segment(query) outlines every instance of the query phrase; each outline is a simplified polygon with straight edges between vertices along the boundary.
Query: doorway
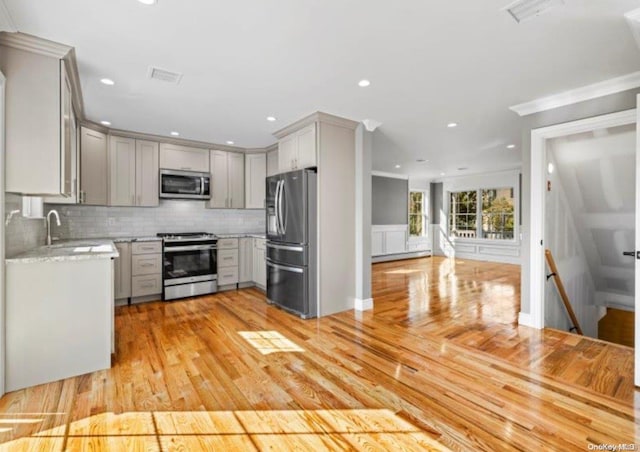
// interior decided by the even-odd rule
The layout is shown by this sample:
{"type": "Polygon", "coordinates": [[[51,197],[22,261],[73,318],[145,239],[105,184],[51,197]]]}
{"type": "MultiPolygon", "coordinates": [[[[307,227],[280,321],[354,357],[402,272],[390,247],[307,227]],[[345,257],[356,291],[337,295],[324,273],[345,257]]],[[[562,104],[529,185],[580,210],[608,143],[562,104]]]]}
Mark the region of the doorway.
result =
{"type": "MultiPolygon", "coordinates": [[[[635,220],[636,208],[635,185],[636,136],[635,123],[548,139],[546,145],[547,183],[545,197],[545,220],[544,243],[552,258],[572,309],[575,313],[576,322],[570,318],[553,278],[547,278],[544,294],[545,310],[544,326],[566,331],[581,331],[587,336],[633,347],[634,343],[633,335],[635,244],[635,220]]],[[[547,276],[552,272],[547,264],[547,276]]]]}
{"type": "MultiPolygon", "coordinates": [[[[545,327],[545,302],[546,278],[547,272],[545,260],[545,231],[546,195],[548,175],[548,146],[551,139],[623,126],[629,126],[636,127],[637,120],[636,109],[615,113],[533,130],[531,137],[531,205],[530,242],[531,258],[529,274],[530,282],[529,294],[531,305],[530,318],[526,319],[530,325],[541,329],[545,327]]],[[[640,333],[639,328],[635,328],[635,384],[640,385],[640,333]]],[[[637,260],[634,260],[634,300],[638,299],[637,295],[639,276],[637,260]]],[[[635,250],[640,250],[640,241],[638,235],[638,217],[634,218],[636,234],[634,238],[635,250]]],[[[635,308],[635,326],[639,323],[639,311],[635,308]]],[[[637,178],[634,184],[636,195],[640,186],[637,178]]],[[[637,151],[634,163],[637,169],[637,151]]]]}
{"type": "Polygon", "coordinates": [[[4,198],[5,186],[4,175],[5,171],[4,167],[5,157],[5,89],[6,79],[0,71],[0,397],[5,393],[5,314],[5,217],[5,202],[4,198]]]}

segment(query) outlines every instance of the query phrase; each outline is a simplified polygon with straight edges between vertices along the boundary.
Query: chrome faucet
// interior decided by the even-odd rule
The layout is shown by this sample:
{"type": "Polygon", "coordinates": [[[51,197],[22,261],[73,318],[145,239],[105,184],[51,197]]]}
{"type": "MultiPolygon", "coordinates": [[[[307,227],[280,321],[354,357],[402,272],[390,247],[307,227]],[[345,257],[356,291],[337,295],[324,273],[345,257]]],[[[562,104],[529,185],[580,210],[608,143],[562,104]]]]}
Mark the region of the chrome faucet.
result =
{"type": "Polygon", "coordinates": [[[51,221],[50,217],[53,213],[56,218],[56,223],[58,227],[61,226],[60,218],[58,212],[55,210],[50,210],[46,217],[47,235],[47,245],[51,245],[52,244],[51,233],[51,221]]]}

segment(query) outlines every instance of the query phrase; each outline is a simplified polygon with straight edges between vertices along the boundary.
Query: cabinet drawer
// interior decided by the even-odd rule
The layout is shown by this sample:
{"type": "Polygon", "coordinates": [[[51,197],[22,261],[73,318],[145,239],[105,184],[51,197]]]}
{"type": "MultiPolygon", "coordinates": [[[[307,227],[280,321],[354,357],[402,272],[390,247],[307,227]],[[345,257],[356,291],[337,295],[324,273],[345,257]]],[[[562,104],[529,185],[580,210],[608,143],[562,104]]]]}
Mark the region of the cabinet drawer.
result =
{"type": "Polygon", "coordinates": [[[155,255],[136,255],[132,256],[132,276],[147,275],[160,275],[162,262],[161,255],[157,254],[155,255]]]}
{"type": "Polygon", "coordinates": [[[238,267],[238,254],[239,254],[237,249],[219,249],[217,254],[217,258],[218,267],[222,268],[225,267],[238,267]]]}
{"type": "Polygon", "coordinates": [[[238,248],[238,239],[236,238],[221,238],[223,239],[218,239],[217,245],[219,250],[222,249],[231,249],[238,248]]]}
{"type": "Polygon", "coordinates": [[[132,255],[147,254],[158,254],[162,252],[162,241],[153,241],[149,242],[132,242],[132,255]]]}
{"type": "Polygon", "coordinates": [[[221,268],[218,269],[218,285],[221,286],[232,284],[238,284],[238,267],[237,267],[221,268]]]}
{"type": "Polygon", "coordinates": [[[132,277],[132,297],[138,297],[158,294],[162,294],[162,279],[161,275],[150,275],[148,276],[136,276],[132,277]]]}
{"type": "Polygon", "coordinates": [[[254,239],[254,247],[257,249],[261,250],[265,250],[266,246],[266,240],[264,239],[256,239],[258,238],[254,239]]]}

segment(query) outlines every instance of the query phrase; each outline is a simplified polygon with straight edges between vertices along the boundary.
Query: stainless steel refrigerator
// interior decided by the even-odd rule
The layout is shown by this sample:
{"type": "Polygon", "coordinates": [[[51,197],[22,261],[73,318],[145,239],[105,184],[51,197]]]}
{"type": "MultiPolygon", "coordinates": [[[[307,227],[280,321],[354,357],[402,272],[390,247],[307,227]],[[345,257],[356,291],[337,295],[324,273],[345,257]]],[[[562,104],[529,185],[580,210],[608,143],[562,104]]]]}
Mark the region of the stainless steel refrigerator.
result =
{"type": "Polygon", "coordinates": [[[269,302],[278,306],[305,319],[317,316],[317,189],[317,179],[316,168],[289,172],[266,178],[266,213],[267,235],[266,263],[267,267],[267,298],[269,302]]]}

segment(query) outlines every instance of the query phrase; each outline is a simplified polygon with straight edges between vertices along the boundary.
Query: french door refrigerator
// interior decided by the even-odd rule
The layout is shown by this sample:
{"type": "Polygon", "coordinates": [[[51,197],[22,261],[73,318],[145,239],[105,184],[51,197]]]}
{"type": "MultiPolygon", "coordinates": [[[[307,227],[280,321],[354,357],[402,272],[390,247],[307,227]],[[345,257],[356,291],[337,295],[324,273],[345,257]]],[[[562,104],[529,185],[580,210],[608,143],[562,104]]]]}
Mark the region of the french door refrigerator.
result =
{"type": "Polygon", "coordinates": [[[305,319],[317,316],[317,192],[316,188],[317,180],[316,168],[311,168],[271,176],[266,179],[266,213],[267,235],[266,254],[267,276],[267,298],[269,302],[278,306],[305,319]]]}

